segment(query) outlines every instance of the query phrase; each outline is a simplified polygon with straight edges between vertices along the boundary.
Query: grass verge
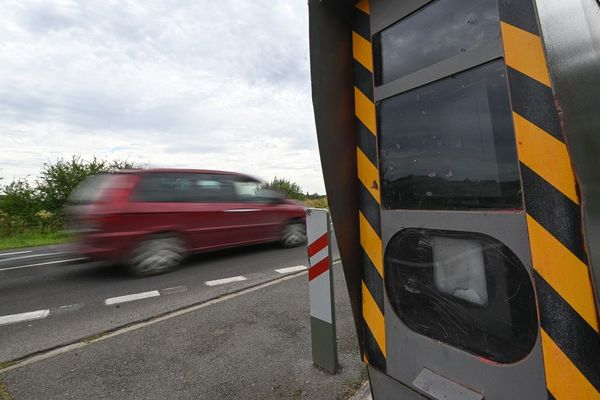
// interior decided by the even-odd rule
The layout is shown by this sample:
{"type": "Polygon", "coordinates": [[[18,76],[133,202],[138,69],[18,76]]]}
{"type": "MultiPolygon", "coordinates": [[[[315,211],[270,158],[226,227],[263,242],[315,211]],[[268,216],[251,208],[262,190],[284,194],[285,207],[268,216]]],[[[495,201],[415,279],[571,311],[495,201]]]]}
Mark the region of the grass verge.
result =
{"type": "Polygon", "coordinates": [[[8,390],[5,385],[1,382],[0,383],[0,400],[12,400],[12,398],[8,390]]]}
{"type": "Polygon", "coordinates": [[[48,233],[32,232],[25,232],[20,234],[14,235],[7,237],[0,237],[0,250],[27,247],[40,246],[64,243],[68,242],[72,240],[72,236],[63,232],[52,232],[48,233]]]}

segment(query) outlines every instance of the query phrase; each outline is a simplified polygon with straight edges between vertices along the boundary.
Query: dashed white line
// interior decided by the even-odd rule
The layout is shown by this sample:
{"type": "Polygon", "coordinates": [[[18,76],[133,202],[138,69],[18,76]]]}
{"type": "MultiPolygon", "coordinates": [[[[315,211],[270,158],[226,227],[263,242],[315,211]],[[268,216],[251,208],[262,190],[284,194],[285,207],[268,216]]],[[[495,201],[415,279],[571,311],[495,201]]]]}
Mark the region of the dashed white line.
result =
{"type": "Polygon", "coordinates": [[[16,261],[18,260],[34,258],[45,257],[60,255],[69,254],[69,252],[57,252],[53,253],[50,253],[38,254],[22,256],[14,257],[0,260],[0,262],[16,261]]]}
{"type": "Polygon", "coordinates": [[[47,262],[31,264],[20,266],[1,268],[0,271],[5,271],[19,269],[34,267],[63,263],[79,261],[85,260],[87,258],[82,257],[80,258],[68,259],[64,260],[60,260],[47,262]]]}
{"type": "Polygon", "coordinates": [[[34,320],[43,318],[47,317],[50,311],[48,309],[44,310],[39,310],[35,311],[16,314],[3,316],[0,316],[0,325],[5,325],[12,324],[20,322],[34,320]]]}
{"type": "Polygon", "coordinates": [[[9,256],[7,255],[12,255],[23,254],[30,253],[33,251],[18,251],[18,252],[0,253],[0,257],[9,256]]]}
{"type": "Polygon", "coordinates": [[[203,282],[208,286],[215,286],[229,283],[234,282],[244,281],[248,279],[247,278],[243,276],[236,276],[228,278],[227,278],[209,281],[203,282]]]}
{"type": "Polygon", "coordinates": [[[298,265],[300,266],[295,266],[278,269],[275,270],[275,272],[282,274],[284,274],[302,271],[307,269],[307,267],[303,265],[298,265]]]}
{"type": "Polygon", "coordinates": [[[104,301],[106,305],[111,305],[126,302],[149,298],[160,296],[159,290],[154,290],[152,291],[145,292],[133,294],[109,298],[104,301]]]}
{"type": "Polygon", "coordinates": [[[120,328],[108,334],[89,340],[78,342],[60,347],[24,358],[7,367],[0,366],[0,372],[3,373],[35,363],[62,354],[85,347],[89,345],[103,341],[168,320],[200,310],[216,304],[230,300],[277,284],[292,279],[305,275],[305,272],[292,275],[283,276],[273,280],[220,297],[182,309],[168,313],[159,317],[120,328]]]}

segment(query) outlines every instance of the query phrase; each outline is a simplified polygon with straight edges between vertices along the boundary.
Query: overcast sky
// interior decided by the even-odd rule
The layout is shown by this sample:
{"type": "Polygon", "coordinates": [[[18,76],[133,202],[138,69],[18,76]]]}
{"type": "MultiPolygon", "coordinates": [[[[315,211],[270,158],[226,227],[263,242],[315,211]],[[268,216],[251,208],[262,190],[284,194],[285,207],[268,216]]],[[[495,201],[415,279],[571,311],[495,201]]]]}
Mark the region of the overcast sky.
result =
{"type": "Polygon", "coordinates": [[[43,163],[76,155],[128,160],[151,166],[187,167],[230,170],[244,172],[266,179],[285,177],[299,183],[305,191],[324,193],[311,105],[308,57],[308,25],[306,0],[201,0],[127,1],[91,0],[78,2],[67,0],[3,0],[0,21],[0,176],[5,178],[3,183],[25,175],[35,176],[43,163]]]}

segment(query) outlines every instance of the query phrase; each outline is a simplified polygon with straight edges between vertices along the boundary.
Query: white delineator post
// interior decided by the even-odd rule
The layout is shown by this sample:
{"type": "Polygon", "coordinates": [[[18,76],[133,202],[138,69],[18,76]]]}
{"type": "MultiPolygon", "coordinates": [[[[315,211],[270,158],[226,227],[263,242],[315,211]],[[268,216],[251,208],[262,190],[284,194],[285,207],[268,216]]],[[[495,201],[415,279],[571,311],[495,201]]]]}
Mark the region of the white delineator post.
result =
{"type": "Polygon", "coordinates": [[[307,248],[309,263],[308,273],[311,323],[312,355],[314,364],[331,373],[335,373],[337,368],[337,348],[334,304],[333,275],[331,259],[331,242],[330,219],[328,209],[310,209],[306,210],[307,238],[307,248]]]}

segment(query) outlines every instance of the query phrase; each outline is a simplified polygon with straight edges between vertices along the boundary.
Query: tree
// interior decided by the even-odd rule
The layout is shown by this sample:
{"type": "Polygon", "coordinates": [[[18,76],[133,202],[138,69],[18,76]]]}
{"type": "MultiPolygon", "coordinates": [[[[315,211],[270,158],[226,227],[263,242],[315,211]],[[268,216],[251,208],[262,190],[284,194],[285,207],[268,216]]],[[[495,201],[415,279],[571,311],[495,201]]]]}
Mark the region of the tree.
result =
{"type": "Polygon", "coordinates": [[[76,187],[83,181],[90,176],[103,172],[108,172],[120,169],[131,169],[135,167],[133,163],[126,161],[108,161],[94,157],[93,159],[88,161],[78,156],[73,156],[70,160],[66,161],[61,159],[52,164],[48,163],[44,164],[37,183],[37,188],[40,193],[41,201],[45,210],[56,214],[60,213],[69,196],[76,187]]]}
{"type": "Polygon", "coordinates": [[[60,228],[64,219],[63,208],[71,192],[85,179],[100,172],[108,172],[119,169],[130,169],[135,167],[133,163],[126,161],[110,161],[94,158],[88,161],[74,155],[69,161],[61,159],[53,163],[44,164],[40,176],[33,184],[31,180],[22,178],[0,188],[3,193],[0,197],[0,234],[6,235],[27,230],[46,231],[53,231],[60,228]]]}
{"type": "Polygon", "coordinates": [[[263,189],[274,190],[290,198],[298,200],[304,200],[305,196],[300,186],[296,183],[292,182],[288,179],[280,178],[275,177],[271,182],[265,182],[262,186],[263,189]]]}

